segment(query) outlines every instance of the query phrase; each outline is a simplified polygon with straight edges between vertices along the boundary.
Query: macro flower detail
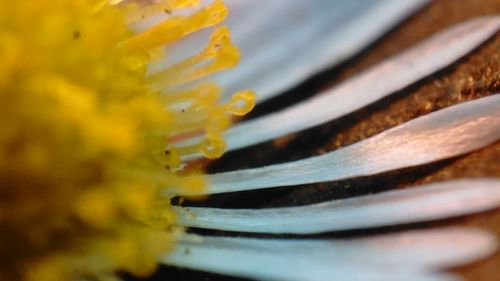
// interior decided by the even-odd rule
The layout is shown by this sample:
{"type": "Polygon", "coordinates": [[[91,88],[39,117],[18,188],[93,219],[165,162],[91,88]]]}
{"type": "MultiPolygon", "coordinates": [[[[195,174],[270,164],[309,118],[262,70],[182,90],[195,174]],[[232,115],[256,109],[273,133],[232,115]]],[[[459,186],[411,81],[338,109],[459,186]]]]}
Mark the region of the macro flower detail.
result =
{"type": "MultiPolygon", "coordinates": [[[[498,239],[490,232],[478,228],[440,225],[434,222],[482,212],[500,207],[500,180],[494,176],[414,182],[412,189],[395,183],[360,194],[350,193],[348,181],[422,167],[460,157],[497,144],[500,137],[500,103],[495,50],[484,70],[487,77],[479,80],[476,73],[459,83],[489,90],[479,98],[459,90],[466,98],[445,106],[437,105],[382,129],[377,128],[352,141],[334,145],[304,157],[307,151],[267,161],[252,161],[295,140],[297,133],[344,120],[374,104],[378,104],[442,71],[448,71],[481,47],[494,48],[500,24],[498,16],[483,16],[458,22],[336,84],[321,88],[319,93],[294,104],[244,118],[258,103],[261,110],[286,90],[298,86],[312,76],[357,55],[429,3],[424,0],[335,1],[325,0],[227,0],[100,0],[12,1],[0,0],[0,95],[2,110],[0,129],[0,178],[1,280],[117,280],[149,277],[159,264],[250,279],[285,281],[461,280],[449,268],[474,262],[495,253],[498,239]],[[315,200],[299,197],[285,204],[266,204],[266,193],[312,189],[316,183],[332,183],[348,195],[315,200]],[[259,199],[258,209],[245,202],[259,199]]],[[[457,88],[446,88],[453,95],[457,88]]]]}
{"type": "Polygon", "coordinates": [[[155,269],[159,256],[171,250],[181,229],[175,225],[175,214],[169,210],[168,200],[159,195],[161,186],[179,189],[201,189],[204,185],[201,175],[185,180],[172,172],[180,168],[180,157],[187,152],[200,152],[211,158],[219,156],[226,149],[220,133],[230,124],[230,115],[243,115],[252,108],[254,96],[249,90],[236,93],[230,102],[223,104],[218,101],[220,89],[212,84],[195,84],[185,88],[178,87],[232,66],[239,60],[238,49],[231,44],[227,28],[221,27],[214,32],[206,51],[153,75],[147,75],[147,64],[158,56],[156,49],[200,29],[217,24],[224,19],[227,9],[220,0],[189,15],[172,17],[140,33],[133,32],[129,26],[138,13],[157,13],[193,5],[193,1],[167,1],[157,6],[144,6],[139,3],[109,3],[105,1],[85,0],[61,1],[1,1],[0,48],[0,96],[2,107],[0,138],[0,191],[1,261],[0,280],[70,280],[91,279],[108,280],[120,269],[139,276],[146,276],[155,269]],[[205,140],[188,147],[173,147],[170,139],[191,131],[205,132],[205,140]],[[155,86],[165,80],[168,85],[155,86]],[[199,63],[207,64],[197,69],[199,63]]]}

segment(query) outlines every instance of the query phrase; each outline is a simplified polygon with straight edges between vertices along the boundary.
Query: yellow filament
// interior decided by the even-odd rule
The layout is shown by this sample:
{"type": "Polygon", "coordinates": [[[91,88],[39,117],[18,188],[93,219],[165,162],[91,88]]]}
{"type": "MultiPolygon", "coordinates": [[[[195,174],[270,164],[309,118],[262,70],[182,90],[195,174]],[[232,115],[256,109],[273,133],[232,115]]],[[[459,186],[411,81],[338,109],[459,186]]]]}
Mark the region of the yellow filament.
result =
{"type": "Polygon", "coordinates": [[[221,136],[213,135],[211,135],[205,139],[201,144],[201,149],[203,154],[208,158],[212,159],[219,158],[225,152],[226,148],[226,144],[224,140],[221,136]]]}
{"type": "MultiPolygon", "coordinates": [[[[228,103],[219,105],[210,100],[203,104],[201,103],[198,104],[199,108],[195,109],[197,116],[195,120],[187,120],[179,117],[174,119],[178,121],[175,126],[179,129],[175,132],[180,132],[198,129],[203,129],[206,134],[205,139],[199,143],[193,145],[181,147],[175,147],[170,150],[176,157],[169,165],[173,167],[181,163],[179,159],[183,156],[200,152],[208,158],[212,159],[220,157],[226,149],[225,141],[222,137],[222,133],[230,126],[231,122],[229,115],[241,116],[246,114],[254,108],[255,104],[255,94],[249,90],[244,90],[234,94],[228,103]]],[[[193,113],[188,114],[193,116],[193,113]]]]}
{"type": "Polygon", "coordinates": [[[163,12],[169,14],[178,9],[197,6],[200,2],[197,0],[168,0],[164,1],[155,1],[154,3],[131,10],[127,15],[127,22],[134,22],[157,14],[163,12]]]}
{"type": "Polygon", "coordinates": [[[233,46],[227,46],[227,48],[221,49],[225,52],[220,52],[218,57],[214,57],[212,61],[206,64],[196,68],[187,69],[181,72],[172,75],[171,79],[167,80],[163,79],[159,81],[156,85],[160,85],[160,89],[168,89],[176,87],[183,84],[198,80],[204,77],[208,76],[226,69],[234,67],[239,61],[240,57],[239,50],[233,46]]]}
{"type": "Polygon", "coordinates": [[[219,27],[214,31],[209,40],[208,47],[201,52],[161,71],[154,74],[149,77],[150,80],[158,89],[165,90],[184,84],[235,66],[240,61],[240,54],[238,48],[231,43],[228,27],[219,27]]]}
{"type": "Polygon", "coordinates": [[[217,84],[210,82],[203,82],[192,88],[174,91],[169,93],[162,94],[162,100],[167,104],[175,104],[181,102],[189,101],[193,101],[197,104],[213,104],[220,98],[221,88],[217,84]]]}
{"type": "Polygon", "coordinates": [[[215,0],[213,3],[203,8],[189,16],[174,16],[129,39],[121,44],[121,48],[127,52],[132,53],[138,53],[147,51],[165,44],[171,43],[189,34],[199,30],[219,23],[224,20],[227,14],[227,7],[223,4],[222,0],[215,0]]]}
{"type": "Polygon", "coordinates": [[[255,95],[252,91],[248,90],[244,90],[236,93],[232,96],[229,102],[225,106],[227,111],[232,114],[237,116],[241,116],[245,115],[250,112],[253,108],[255,104],[255,95]]]}
{"type": "MultiPolygon", "coordinates": [[[[167,155],[175,155],[175,157],[181,157],[179,156],[194,154],[200,152],[206,157],[210,159],[215,159],[221,157],[226,150],[226,143],[222,136],[218,134],[210,134],[198,143],[192,145],[182,146],[171,148],[167,150],[167,155]]],[[[178,158],[172,158],[168,160],[170,160],[169,167],[174,167],[179,164],[178,158]]]]}
{"type": "Polygon", "coordinates": [[[182,132],[197,129],[203,129],[208,134],[219,134],[225,130],[230,126],[231,122],[229,115],[242,116],[252,110],[255,105],[255,95],[252,91],[246,90],[235,93],[227,104],[218,104],[215,99],[211,99],[199,100],[189,108],[181,111],[181,113],[174,114],[173,126],[177,127],[176,132],[182,132]],[[183,118],[184,114],[190,117],[188,118],[183,118]]]}

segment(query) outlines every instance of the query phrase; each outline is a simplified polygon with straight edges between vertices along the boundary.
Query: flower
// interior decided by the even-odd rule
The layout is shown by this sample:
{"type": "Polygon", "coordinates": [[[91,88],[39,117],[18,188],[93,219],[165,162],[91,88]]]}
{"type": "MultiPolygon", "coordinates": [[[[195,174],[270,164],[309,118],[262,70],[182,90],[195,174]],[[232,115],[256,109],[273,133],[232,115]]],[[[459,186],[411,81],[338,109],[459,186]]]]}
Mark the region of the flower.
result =
{"type": "MultiPolygon", "coordinates": [[[[387,269],[395,280],[447,280],[453,276],[437,273],[436,269],[469,262],[491,253],[495,248],[495,239],[483,231],[462,228],[402,233],[347,241],[329,241],[313,239],[261,239],[188,235],[182,232],[182,226],[249,232],[301,234],[389,225],[446,218],[493,208],[499,205],[498,180],[487,179],[439,183],[405,191],[396,191],[309,206],[255,210],[228,210],[216,208],[169,207],[168,201],[172,195],[200,195],[266,188],[341,179],[382,172],[460,155],[498,140],[498,98],[494,96],[448,108],[411,121],[354,145],[314,158],[268,167],[208,175],[208,186],[203,188],[204,177],[197,175],[178,176],[182,160],[202,155],[216,159],[225,149],[223,131],[230,125],[229,114],[242,116],[253,107],[254,95],[248,91],[237,92],[225,105],[218,102],[219,87],[211,83],[190,84],[205,76],[233,66],[239,60],[239,53],[230,41],[227,28],[216,27],[205,50],[167,68],[146,72],[153,57],[161,65],[165,60],[153,50],[202,28],[218,24],[227,12],[220,0],[185,16],[176,16],[176,9],[194,5],[196,1],[87,1],[60,1],[36,5],[23,1],[2,4],[9,12],[2,35],[4,70],[1,74],[7,114],[2,127],[2,183],[1,219],[4,241],[15,241],[3,248],[2,257],[8,265],[1,278],[35,280],[97,279],[108,280],[120,269],[141,277],[151,273],[157,262],[260,279],[291,280],[329,280],[334,276],[343,280],[387,280],[387,269]],[[140,32],[130,31],[126,23],[142,22],[160,14],[166,14],[164,22],[135,26],[140,32]],[[28,52],[32,55],[28,64],[20,54],[28,52]],[[334,173],[324,167],[336,166],[334,173]],[[34,95],[37,107],[30,103],[34,95]],[[201,130],[206,136],[196,138],[201,130]]],[[[292,109],[237,126],[226,134],[228,149],[232,150],[322,123],[336,117],[321,109],[324,102],[341,96],[339,92],[367,87],[387,69],[398,70],[393,80],[374,88],[374,99],[354,99],[340,104],[340,116],[382,97],[451,63],[491,36],[498,28],[498,19],[481,19],[465,23],[384,64],[355,81],[292,109]],[[273,128],[276,120],[285,130],[273,128]]],[[[397,19],[397,15],[377,29],[385,29],[397,19]]],[[[308,75],[325,65],[318,64],[303,75],[308,75]]]]}

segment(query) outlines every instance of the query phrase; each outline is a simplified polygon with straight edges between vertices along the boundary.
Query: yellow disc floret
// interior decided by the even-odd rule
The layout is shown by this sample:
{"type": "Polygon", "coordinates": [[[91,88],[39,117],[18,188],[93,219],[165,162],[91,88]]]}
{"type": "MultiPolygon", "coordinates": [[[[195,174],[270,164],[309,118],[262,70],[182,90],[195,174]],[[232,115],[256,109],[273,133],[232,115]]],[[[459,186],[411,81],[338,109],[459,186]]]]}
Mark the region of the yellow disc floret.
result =
{"type": "Polygon", "coordinates": [[[226,8],[220,0],[188,16],[173,16],[139,34],[128,29],[128,23],[162,11],[172,13],[175,9],[193,5],[197,1],[152,1],[149,5],[136,1],[66,0],[0,0],[0,210],[0,260],[0,280],[71,280],[88,279],[109,280],[118,269],[140,276],[151,273],[155,268],[157,258],[173,247],[179,228],[175,226],[175,216],[169,209],[169,199],[160,196],[162,188],[203,188],[203,177],[180,178],[173,172],[180,169],[182,155],[201,152],[212,158],[220,156],[226,147],[221,133],[230,125],[230,115],[243,115],[253,107],[254,95],[246,90],[238,93],[226,104],[218,104],[219,87],[207,82],[185,88],[184,84],[234,65],[240,55],[230,42],[227,28],[216,29],[208,49],[196,57],[147,77],[146,71],[153,49],[174,41],[191,32],[217,24],[224,19],[226,8]],[[168,140],[189,132],[206,133],[203,141],[190,147],[177,147],[168,140]],[[205,62],[205,67],[197,68],[199,62],[205,62]],[[188,106],[181,110],[179,104],[188,106]]]}

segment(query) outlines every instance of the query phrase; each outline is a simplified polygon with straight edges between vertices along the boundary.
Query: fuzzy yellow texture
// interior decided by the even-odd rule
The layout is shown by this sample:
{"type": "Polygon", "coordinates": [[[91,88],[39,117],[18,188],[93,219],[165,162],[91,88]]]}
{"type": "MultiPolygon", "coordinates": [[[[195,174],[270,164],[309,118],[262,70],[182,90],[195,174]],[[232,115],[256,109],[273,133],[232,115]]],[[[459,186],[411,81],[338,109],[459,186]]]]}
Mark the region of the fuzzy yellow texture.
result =
{"type": "MultiPolygon", "coordinates": [[[[111,280],[118,269],[140,276],[147,275],[154,270],[158,256],[167,252],[173,247],[178,229],[175,225],[175,216],[168,208],[168,198],[159,197],[160,188],[203,188],[203,177],[186,180],[166,170],[165,166],[178,165],[180,155],[166,156],[164,150],[170,136],[182,132],[183,122],[179,123],[180,116],[195,115],[202,130],[213,118],[227,121],[231,105],[206,107],[202,97],[210,86],[191,89],[189,97],[196,105],[181,114],[168,108],[170,99],[153,90],[146,78],[146,67],[151,49],[176,40],[187,33],[218,23],[221,19],[211,21],[202,16],[175,19],[149,32],[177,32],[160,40],[155,36],[137,35],[127,28],[127,16],[143,6],[111,5],[106,1],[88,0],[0,0],[0,240],[0,280],[74,280],[87,277],[102,280],[111,280]]],[[[189,149],[197,151],[213,147],[221,132],[206,133],[216,135],[189,149]]],[[[194,1],[165,1],[174,8],[194,1]]],[[[243,99],[250,99],[248,105],[253,103],[253,95],[243,91],[243,99]]],[[[182,96],[182,92],[171,90],[171,97],[182,96]]]]}

